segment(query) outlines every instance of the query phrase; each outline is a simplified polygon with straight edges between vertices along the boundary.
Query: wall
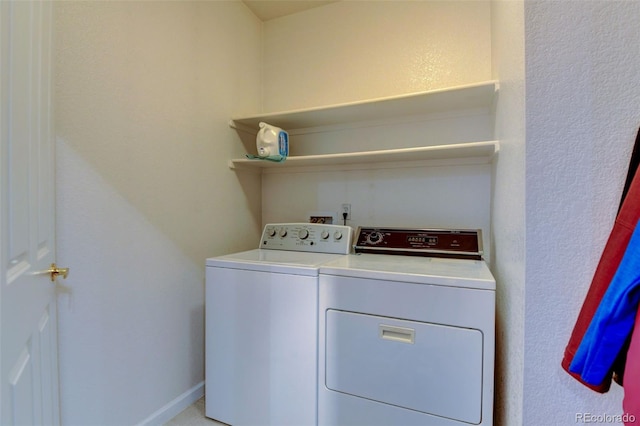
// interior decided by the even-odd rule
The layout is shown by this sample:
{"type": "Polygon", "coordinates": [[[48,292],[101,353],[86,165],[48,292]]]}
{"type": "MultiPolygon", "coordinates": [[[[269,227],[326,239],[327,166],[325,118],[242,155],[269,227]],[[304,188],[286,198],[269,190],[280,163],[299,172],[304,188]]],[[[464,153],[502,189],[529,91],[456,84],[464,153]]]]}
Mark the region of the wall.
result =
{"type": "MultiPolygon", "coordinates": [[[[327,105],[475,83],[491,79],[491,51],[490,8],[488,2],[348,2],[340,2],[266,22],[264,28],[264,106],[266,111],[273,111],[327,105]]],[[[316,210],[338,212],[341,203],[352,203],[352,219],[348,225],[440,226],[484,229],[488,242],[490,213],[491,167],[487,165],[420,167],[371,170],[346,170],[339,168],[298,173],[265,173],[263,180],[263,221],[306,221],[308,212],[316,210]]],[[[442,144],[493,139],[493,119],[486,114],[441,117],[427,122],[353,129],[334,129],[330,132],[291,136],[291,152],[295,154],[341,152],[442,144]]]]}
{"type": "Polygon", "coordinates": [[[454,2],[432,1],[343,1],[266,22],[264,36],[265,53],[264,68],[264,110],[275,111],[318,106],[462,85],[491,79],[490,51],[491,47],[489,3],[484,1],[458,1],[454,2]]]}
{"type": "Polygon", "coordinates": [[[599,1],[583,2],[548,2],[526,1],[525,6],[526,52],[526,282],[525,355],[523,425],[559,425],[576,424],[576,413],[621,415],[621,388],[615,384],[609,394],[601,395],[589,390],[568,376],[560,367],[563,352],[614,220],[622,190],[632,147],[640,122],[640,83],[637,71],[640,67],[640,33],[636,22],[640,12],[640,3],[599,1]]]}
{"type": "Polygon", "coordinates": [[[495,420],[496,425],[522,425],[522,389],[524,357],[524,341],[525,243],[524,239],[525,219],[525,156],[524,25],[524,1],[492,1],[492,57],[494,78],[500,81],[500,90],[496,110],[495,139],[500,140],[500,152],[494,163],[493,179],[494,185],[491,212],[493,262],[491,268],[497,281],[496,304],[496,335],[495,420]]]}
{"type": "Polygon", "coordinates": [[[60,295],[60,359],[62,422],[66,425],[159,423],[203,393],[204,367],[204,258],[251,247],[260,235],[260,178],[250,174],[239,176],[227,168],[227,159],[243,154],[243,148],[226,122],[232,114],[258,110],[260,89],[260,21],[240,2],[55,2],[55,93],[57,148],[58,263],[71,268],[65,291],[60,295]]]}

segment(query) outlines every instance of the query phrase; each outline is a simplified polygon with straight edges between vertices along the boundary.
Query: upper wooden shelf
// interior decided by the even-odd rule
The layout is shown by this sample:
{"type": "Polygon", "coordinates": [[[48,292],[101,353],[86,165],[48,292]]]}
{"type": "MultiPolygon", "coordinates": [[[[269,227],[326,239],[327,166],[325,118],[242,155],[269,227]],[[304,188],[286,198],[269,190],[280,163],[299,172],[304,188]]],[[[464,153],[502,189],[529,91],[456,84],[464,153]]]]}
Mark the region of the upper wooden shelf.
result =
{"type": "Polygon", "coordinates": [[[257,133],[259,122],[263,121],[281,128],[291,133],[304,133],[304,129],[344,125],[365,122],[386,121],[414,116],[424,116],[468,110],[481,110],[492,111],[498,87],[498,81],[489,81],[480,83],[443,89],[390,97],[312,108],[260,114],[249,116],[232,118],[230,126],[237,129],[257,133]]]}

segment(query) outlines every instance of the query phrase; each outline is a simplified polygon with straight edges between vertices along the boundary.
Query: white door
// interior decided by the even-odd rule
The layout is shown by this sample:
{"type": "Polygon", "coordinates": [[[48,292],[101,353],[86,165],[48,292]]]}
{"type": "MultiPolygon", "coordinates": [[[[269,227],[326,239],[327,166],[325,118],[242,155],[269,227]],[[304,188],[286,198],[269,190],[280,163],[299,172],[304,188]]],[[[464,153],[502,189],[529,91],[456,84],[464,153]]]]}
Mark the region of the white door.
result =
{"type": "Polygon", "coordinates": [[[0,425],[59,425],[59,416],[55,284],[48,275],[37,273],[48,269],[55,259],[54,214],[53,131],[51,105],[51,62],[52,2],[0,1],[0,257],[0,377],[0,425]]]}

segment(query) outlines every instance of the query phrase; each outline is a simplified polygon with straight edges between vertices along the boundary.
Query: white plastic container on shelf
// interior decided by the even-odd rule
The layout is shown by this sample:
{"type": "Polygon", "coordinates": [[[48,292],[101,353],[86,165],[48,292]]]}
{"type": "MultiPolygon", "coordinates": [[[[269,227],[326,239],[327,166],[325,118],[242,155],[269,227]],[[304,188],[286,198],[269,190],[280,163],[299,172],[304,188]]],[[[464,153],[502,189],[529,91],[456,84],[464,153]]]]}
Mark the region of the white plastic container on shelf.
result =
{"type": "Polygon", "coordinates": [[[258,154],[258,158],[278,162],[284,161],[288,155],[288,133],[280,128],[260,121],[259,125],[260,129],[257,134],[256,139],[256,145],[258,154]]]}

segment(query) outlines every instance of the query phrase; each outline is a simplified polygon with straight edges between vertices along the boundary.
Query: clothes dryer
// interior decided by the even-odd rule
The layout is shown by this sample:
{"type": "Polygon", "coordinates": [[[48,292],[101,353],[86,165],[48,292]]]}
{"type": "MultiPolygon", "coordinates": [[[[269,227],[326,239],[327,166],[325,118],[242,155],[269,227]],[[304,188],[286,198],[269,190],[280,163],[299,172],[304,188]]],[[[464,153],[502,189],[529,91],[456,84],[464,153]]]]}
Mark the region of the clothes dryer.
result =
{"type": "Polygon", "coordinates": [[[317,337],[318,276],[320,264],[348,255],[351,247],[352,229],[346,226],[298,223],[265,225],[258,249],[207,259],[206,264],[206,390],[205,413],[207,417],[235,426],[252,425],[304,426],[317,424],[317,337]]]}
{"type": "Polygon", "coordinates": [[[416,425],[449,426],[475,425],[490,426],[493,422],[495,319],[495,281],[483,259],[480,231],[470,231],[382,228],[359,228],[356,238],[356,253],[321,265],[319,283],[319,358],[318,425],[365,425],[369,426],[416,425]]]}

